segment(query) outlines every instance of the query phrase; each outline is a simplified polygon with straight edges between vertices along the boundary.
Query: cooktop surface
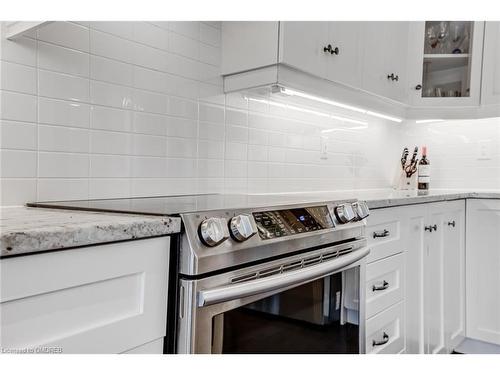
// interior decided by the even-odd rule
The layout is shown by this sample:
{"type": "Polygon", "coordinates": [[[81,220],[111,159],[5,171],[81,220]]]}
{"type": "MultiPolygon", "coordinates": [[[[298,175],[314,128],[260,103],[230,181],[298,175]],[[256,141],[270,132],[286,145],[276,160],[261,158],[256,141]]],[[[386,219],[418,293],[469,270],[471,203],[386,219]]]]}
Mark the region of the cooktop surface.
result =
{"type": "Polygon", "coordinates": [[[286,195],[276,194],[256,195],[234,194],[204,194],[200,195],[184,195],[128,198],[86,200],[58,201],[28,203],[28,207],[37,207],[82,210],[114,212],[157,215],[175,215],[195,212],[217,210],[254,208],[292,204],[298,204],[302,203],[307,204],[325,201],[324,197],[312,195],[300,195],[296,194],[286,195]]]}

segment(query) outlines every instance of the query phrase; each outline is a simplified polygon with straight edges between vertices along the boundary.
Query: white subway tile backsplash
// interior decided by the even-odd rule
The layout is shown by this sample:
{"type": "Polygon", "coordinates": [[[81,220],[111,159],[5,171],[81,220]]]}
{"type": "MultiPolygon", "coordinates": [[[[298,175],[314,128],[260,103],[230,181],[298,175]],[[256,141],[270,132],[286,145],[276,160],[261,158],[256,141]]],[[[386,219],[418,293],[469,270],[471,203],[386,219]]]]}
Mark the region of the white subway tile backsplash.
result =
{"type": "Polygon", "coordinates": [[[2,36],[0,39],[0,60],[6,61],[32,66],[36,66],[37,62],[37,54],[36,41],[32,39],[25,37],[21,37],[15,40],[9,40],[2,36]]]}
{"type": "Polygon", "coordinates": [[[220,29],[204,23],[200,23],[200,40],[201,42],[209,44],[216,47],[220,47],[221,39],[221,31],[220,29]]]}
{"type": "Polygon", "coordinates": [[[167,156],[174,158],[195,158],[197,155],[197,143],[195,139],[183,138],[172,138],[168,137],[167,140],[167,156]]]}
{"type": "Polygon", "coordinates": [[[135,44],[131,41],[106,33],[94,30],[90,30],[90,50],[91,54],[97,55],[129,63],[134,62],[134,52],[135,44]]]}
{"type": "Polygon", "coordinates": [[[75,127],[88,128],[89,126],[90,106],[87,104],[39,97],[38,100],[38,122],[40,123],[75,127]]]}
{"type": "Polygon", "coordinates": [[[154,47],[160,49],[164,50],[168,50],[169,44],[169,32],[155,25],[145,22],[133,22],[134,31],[134,35],[133,37],[134,41],[154,47]]]}
{"type": "Polygon", "coordinates": [[[2,120],[0,123],[0,148],[7,149],[36,150],[37,144],[37,136],[36,138],[37,131],[36,124],[13,121],[2,120]]]}
{"type": "Polygon", "coordinates": [[[37,188],[38,192],[37,200],[41,201],[58,200],[67,200],[80,199],[84,196],[88,196],[88,179],[39,179],[37,188]]]}
{"type": "Polygon", "coordinates": [[[119,109],[94,105],[90,107],[91,128],[96,129],[128,132],[132,130],[133,118],[134,114],[130,111],[125,109],[119,109]]]}
{"type": "Polygon", "coordinates": [[[220,22],[93,22],[78,23],[55,22],[41,29],[37,40],[36,35],[14,41],[1,40],[0,56],[2,61],[1,104],[2,204],[18,204],[39,199],[77,199],[125,196],[225,192],[246,192],[253,193],[389,187],[400,152],[403,130],[408,143],[428,144],[433,167],[432,187],[493,187],[499,185],[500,137],[499,119],[469,120],[419,126],[408,124],[397,125],[372,119],[365,129],[353,129],[341,122],[288,108],[272,106],[260,101],[250,100],[240,93],[224,95],[220,73],[220,22]],[[491,140],[492,156],[489,160],[476,161],[478,141],[491,140]],[[332,130],[325,138],[327,155],[319,153],[324,129],[332,130]],[[459,176],[455,165],[450,165],[450,153],[462,167],[459,176]],[[380,153],[380,144],[384,144],[384,154],[380,153]]]}
{"type": "Polygon", "coordinates": [[[98,56],[90,56],[90,78],[96,80],[103,81],[120,85],[133,86],[134,82],[134,67],[131,65],[107,58],[98,56]]]}
{"type": "Polygon", "coordinates": [[[133,106],[134,110],[139,111],[143,111],[151,113],[163,114],[167,114],[168,104],[168,98],[166,95],[147,91],[135,89],[133,91],[133,106]]]}
{"type": "Polygon", "coordinates": [[[38,149],[41,151],[77,152],[82,153],[89,153],[89,131],[86,129],[63,127],[65,126],[56,126],[40,125],[38,128],[38,149]]]}
{"type": "Polygon", "coordinates": [[[95,178],[130,178],[132,175],[132,157],[128,156],[110,155],[99,155],[95,154],[90,156],[90,177],[95,178]]]}
{"type": "Polygon", "coordinates": [[[10,150],[2,149],[0,152],[0,176],[3,178],[36,177],[37,163],[37,152],[21,150],[10,150]]]}
{"type": "Polygon", "coordinates": [[[133,155],[148,156],[154,156],[165,157],[167,153],[167,145],[165,137],[163,137],[148,135],[137,134],[133,136],[133,155]]]}
{"type": "Polygon", "coordinates": [[[90,103],[99,105],[125,109],[132,109],[133,105],[133,98],[134,90],[130,87],[116,85],[97,81],[90,81],[90,103]]]}
{"type": "Polygon", "coordinates": [[[95,130],[91,130],[90,137],[91,153],[109,154],[126,155],[132,155],[132,139],[133,135],[128,133],[118,132],[114,132],[95,130]]]}
{"type": "Polygon", "coordinates": [[[38,68],[85,77],[89,77],[89,55],[83,52],[43,42],[38,42],[38,68]]]}
{"type": "Polygon", "coordinates": [[[133,132],[138,133],[156,135],[166,135],[169,121],[170,121],[168,117],[164,115],[154,114],[143,112],[134,112],[133,117],[133,127],[132,125],[133,132]]]}
{"type": "Polygon", "coordinates": [[[169,26],[170,30],[178,34],[182,35],[187,36],[193,39],[198,39],[199,37],[199,25],[200,23],[196,21],[177,21],[175,22],[169,22],[169,26]]]}
{"type": "Polygon", "coordinates": [[[5,90],[15,91],[21,93],[32,94],[36,94],[36,70],[35,68],[8,62],[2,61],[0,67],[1,87],[5,90]]]}
{"type": "Polygon", "coordinates": [[[99,21],[93,21],[88,23],[88,26],[93,29],[96,30],[115,35],[116,36],[127,39],[133,39],[134,31],[134,22],[126,21],[109,21],[105,22],[99,21]]]}
{"type": "Polygon", "coordinates": [[[37,118],[37,96],[29,95],[19,93],[4,91],[0,91],[0,115],[1,119],[31,122],[36,122],[37,118]]]}
{"type": "Polygon", "coordinates": [[[40,152],[38,155],[38,177],[45,178],[81,178],[89,176],[89,158],[87,154],[55,153],[57,152],[40,152]]]}
{"type": "Polygon", "coordinates": [[[56,98],[60,99],[87,102],[89,101],[89,80],[83,78],[70,75],[52,72],[51,71],[39,70],[38,75],[38,95],[46,97],[56,98]]]}
{"type": "Polygon", "coordinates": [[[27,178],[19,179],[15,179],[1,178],[0,201],[0,206],[18,206],[23,205],[28,202],[36,201],[37,183],[37,178],[25,179],[27,178]]]}
{"type": "Polygon", "coordinates": [[[86,52],[89,52],[89,31],[86,27],[70,22],[53,22],[44,26],[38,30],[38,39],[43,41],[86,52]]]}

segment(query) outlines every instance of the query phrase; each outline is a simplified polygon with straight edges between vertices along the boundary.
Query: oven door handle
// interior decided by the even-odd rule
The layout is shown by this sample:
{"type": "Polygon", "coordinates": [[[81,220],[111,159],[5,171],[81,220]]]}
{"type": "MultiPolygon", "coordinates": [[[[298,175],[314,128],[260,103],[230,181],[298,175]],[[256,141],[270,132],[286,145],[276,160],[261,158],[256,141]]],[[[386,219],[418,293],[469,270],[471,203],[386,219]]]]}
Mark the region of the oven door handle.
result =
{"type": "Polygon", "coordinates": [[[291,271],[277,275],[217,288],[198,291],[198,306],[201,307],[269,292],[294,285],[298,285],[318,279],[333,273],[358,261],[368,255],[371,250],[367,247],[363,247],[349,254],[312,266],[300,269],[301,270],[291,271]]]}

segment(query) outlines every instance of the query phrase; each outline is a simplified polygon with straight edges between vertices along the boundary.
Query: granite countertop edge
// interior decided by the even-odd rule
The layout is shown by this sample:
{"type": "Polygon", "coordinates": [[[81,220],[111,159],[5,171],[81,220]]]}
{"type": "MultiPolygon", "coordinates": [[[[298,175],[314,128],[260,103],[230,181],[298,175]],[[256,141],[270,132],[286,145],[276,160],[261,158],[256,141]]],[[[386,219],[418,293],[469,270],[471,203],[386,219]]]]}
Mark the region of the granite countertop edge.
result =
{"type": "Polygon", "coordinates": [[[117,214],[20,207],[2,209],[5,216],[5,209],[15,213],[8,224],[4,222],[10,218],[2,220],[2,224],[0,236],[0,257],[5,257],[81,247],[130,240],[142,239],[175,234],[181,231],[181,221],[180,217],[141,215],[117,214]],[[27,216],[21,216],[24,210],[27,216]]]}

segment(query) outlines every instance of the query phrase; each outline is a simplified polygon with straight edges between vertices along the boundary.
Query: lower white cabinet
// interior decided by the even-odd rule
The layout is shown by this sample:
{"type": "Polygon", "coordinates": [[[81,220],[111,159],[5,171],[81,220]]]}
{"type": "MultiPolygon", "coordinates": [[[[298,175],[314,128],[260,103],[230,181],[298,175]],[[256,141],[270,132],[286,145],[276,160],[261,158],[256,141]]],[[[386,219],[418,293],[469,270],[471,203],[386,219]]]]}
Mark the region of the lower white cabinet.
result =
{"type": "Polygon", "coordinates": [[[467,337],[500,345],[500,200],[486,199],[469,199],[467,203],[467,247],[466,260],[467,284],[466,288],[467,308],[467,337]]]}
{"type": "MultiPolygon", "coordinates": [[[[375,322],[383,319],[379,317],[400,303],[405,315],[398,321],[402,326],[398,333],[403,343],[401,347],[394,345],[393,350],[377,348],[370,351],[384,353],[450,353],[465,336],[465,200],[450,201],[373,210],[368,222],[368,237],[373,232],[378,235],[388,232],[386,236],[369,239],[376,261],[367,263],[367,322],[371,321],[370,333],[378,330],[375,322]],[[388,286],[377,298],[375,292],[370,293],[370,283],[376,286],[373,275],[381,274],[378,286],[383,286],[384,278],[388,286]],[[379,259],[379,254],[388,254],[385,258],[379,259]],[[379,320],[371,320],[377,316],[379,320]],[[379,314],[372,317],[372,313],[379,314]]],[[[369,338],[367,329],[367,353],[373,340],[369,338]]]]}
{"type": "Polygon", "coordinates": [[[142,352],[159,352],[160,342],[166,334],[168,265],[169,257],[169,237],[154,238],[15,257],[0,259],[0,322],[1,326],[0,345],[1,349],[38,351],[54,348],[56,352],[69,353],[120,353],[135,349],[142,352]]]}
{"type": "Polygon", "coordinates": [[[404,303],[402,302],[390,307],[381,313],[367,320],[366,325],[366,354],[397,354],[404,350],[404,332],[405,328],[404,303]]]}

